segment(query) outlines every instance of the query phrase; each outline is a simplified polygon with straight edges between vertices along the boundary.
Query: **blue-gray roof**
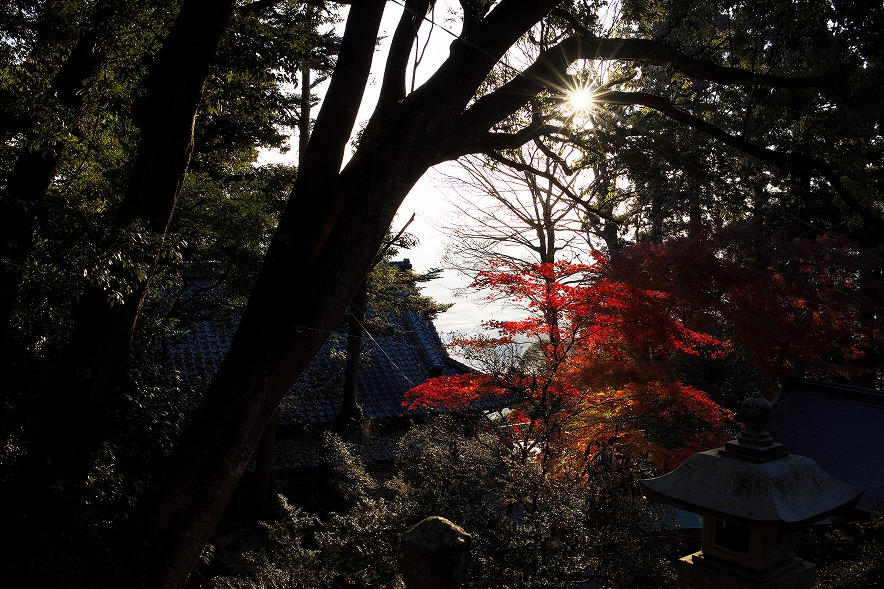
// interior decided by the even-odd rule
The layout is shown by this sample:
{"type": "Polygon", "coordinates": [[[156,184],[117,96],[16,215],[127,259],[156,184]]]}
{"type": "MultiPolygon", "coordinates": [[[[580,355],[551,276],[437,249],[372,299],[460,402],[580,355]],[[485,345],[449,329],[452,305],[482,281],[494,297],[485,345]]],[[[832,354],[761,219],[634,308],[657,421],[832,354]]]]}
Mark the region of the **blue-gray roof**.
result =
{"type": "Polygon", "coordinates": [[[788,383],[774,406],[774,414],[769,429],[775,440],[782,443],[788,452],[813,458],[829,474],[847,484],[867,487],[859,506],[864,509],[881,507],[884,500],[884,436],[881,432],[884,425],[884,392],[876,390],[809,380],[795,380],[788,383]]]}
{"type": "MultiPolygon", "coordinates": [[[[471,371],[468,367],[449,357],[433,323],[411,311],[398,315],[389,315],[387,319],[395,329],[395,335],[376,335],[364,334],[360,367],[357,376],[357,400],[366,419],[377,419],[424,412],[408,412],[402,406],[404,392],[434,376],[462,374],[471,371]]],[[[334,418],[341,403],[346,341],[346,329],[339,330],[331,335],[304,373],[293,386],[281,405],[284,420],[311,423],[326,423],[334,418]]],[[[232,340],[239,317],[231,316],[224,319],[195,321],[168,343],[168,355],[171,366],[184,382],[195,384],[209,381],[215,373],[232,340]]]]}

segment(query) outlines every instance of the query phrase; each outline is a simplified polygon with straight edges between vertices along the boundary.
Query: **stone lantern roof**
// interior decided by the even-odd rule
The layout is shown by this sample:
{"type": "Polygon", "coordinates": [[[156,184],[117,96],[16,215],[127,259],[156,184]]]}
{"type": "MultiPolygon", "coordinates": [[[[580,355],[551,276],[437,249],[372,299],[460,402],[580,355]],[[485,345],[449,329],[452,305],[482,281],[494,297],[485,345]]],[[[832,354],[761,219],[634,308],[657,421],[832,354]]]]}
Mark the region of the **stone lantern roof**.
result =
{"type": "Polygon", "coordinates": [[[661,477],[640,481],[649,494],[659,500],[697,513],[713,515],[734,521],[765,523],[811,523],[858,502],[863,492],[863,488],[847,485],[831,477],[813,459],[787,453],[781,444],[774,442],[765,427],[771,416],[771,404],[758,393],[744,402],[740,412],[745,427],[737,439],[726,443],[724,447],[693,455],[675,470],[661,477]]]}

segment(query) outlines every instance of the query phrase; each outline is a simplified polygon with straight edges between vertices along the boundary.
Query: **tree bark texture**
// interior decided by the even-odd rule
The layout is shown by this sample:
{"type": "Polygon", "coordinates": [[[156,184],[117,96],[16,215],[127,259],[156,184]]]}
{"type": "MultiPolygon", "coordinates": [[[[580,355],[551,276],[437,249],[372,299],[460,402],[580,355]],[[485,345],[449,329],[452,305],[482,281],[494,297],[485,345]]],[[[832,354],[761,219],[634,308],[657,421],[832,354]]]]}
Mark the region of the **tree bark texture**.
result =
{"type": "Polygon", "coordinates": [[[250,515],[257,516],[262,512],[266,502],[272,474],[273,454],[278,424],[278,412],[276,412],[265,428],[259,440],[255,454],[255,470],[251,485],[247,509],[250,515]]]}

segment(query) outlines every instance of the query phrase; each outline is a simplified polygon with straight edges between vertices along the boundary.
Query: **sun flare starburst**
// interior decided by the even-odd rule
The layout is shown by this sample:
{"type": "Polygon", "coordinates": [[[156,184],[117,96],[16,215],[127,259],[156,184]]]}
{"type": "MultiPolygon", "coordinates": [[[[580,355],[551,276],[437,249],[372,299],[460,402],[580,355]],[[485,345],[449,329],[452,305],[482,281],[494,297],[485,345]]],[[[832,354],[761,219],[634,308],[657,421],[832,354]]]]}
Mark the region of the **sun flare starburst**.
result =
{"type": "Polygon", "coordinates": [[[591,108],[593,101],[591,88],[587,87],[578,87],[568,91],[566,98],[570,110],[575,113],[581,113],[591,108]]]}
{"type": "Polygon", "coordinates": [[[574,80],[564,84],[560,91],[559,112],[567,126],[577,129],[585,129],[593,126],[594,110],[599,106],[595,103],[594,96],[596,86],[590,82],[574,80]]]}

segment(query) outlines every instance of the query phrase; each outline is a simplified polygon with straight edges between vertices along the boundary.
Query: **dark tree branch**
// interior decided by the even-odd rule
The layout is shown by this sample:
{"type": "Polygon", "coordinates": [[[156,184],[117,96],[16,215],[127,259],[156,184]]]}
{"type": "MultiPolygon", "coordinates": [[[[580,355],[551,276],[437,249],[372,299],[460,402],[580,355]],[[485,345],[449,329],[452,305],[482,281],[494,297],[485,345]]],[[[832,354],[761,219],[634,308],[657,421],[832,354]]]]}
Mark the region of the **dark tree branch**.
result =
{"type": "Polygon", "coordinates": [[[493,4],[493,0],[459,0],[463,11],[463,24],[460,38],[466,37],[481,21],[487,14],[493,4]]]}
{"type": "MultiPolygon", "coordinates": [[[[60,105],[69,108],[75,108],[81,105],[86,88],[86,82],[97,73],[104,59],[103,45],[108,34],[109,22],[120,8],[119,3],[106,0],[98,3],[89,18],[88,25],[75,43],[67,57],[51,80],[49,94],[55,97],[60,105]]],[[[17,108],[7,109],[4,103],[9,102],[13,103],[21,101],[21,97],[4,89],[0,94],[0,136],[4,139],[17,133],[28,132],[39,122],[36,118],[19,113],[17,108]]]]}
{"type": "Polygon", "coordinates": [[[567,68],[578,59],[638,61],[645,64],[667,67],[693,77],[727,85],[753,83],[776,87],[795,89],[821,85],[829,79],[821,76],[793,78],[760,74],[737,68],[719,66],[708,60],[694,59],[663,43],[642,39],[607,39],[573,36],[542,52],[534,63],[498,89],[482,97],[459,118],[458,134],[463,144],[456,150],[466,153],[470,151],[469,144],[479,140],[493,125],[518,111],[534,96],[545,91],[564,93],[564,82],[568,79],[567,68]]]}
{"type": "MultiPolygon", "coordinates": [[[[623,53],[615,59],[638,60],[660,66],[670,67],[690,77],[703,79],[721,84],[758,83],[765,86],[795,89],[826,85],[834,79],[832,75],[823,75],[803,77],[794,77],[763,74],[739,68],[721,66],[708,59],[692,57],[681,52],[659,39],[629,39],[629,44],[623,48],[623,53]]],[[[598,37],[564,9],[558,8],[552,12],[568,23],[578,35],[583,37],[588,43],[599,42],[599,55],[610,55],[612,50],[617,51],[625,39],[607,39],[598,37]]],[[[598,57],[594,59],[613,59],[609,57],[598,57]]]]}
{"type": "Polygon", "coordinates": [[[665,98],[646,93],[636,92],[607,91],[593,97],[596,102],[609,104],[643,106],[656,110],[671,119],[689,126],[727,145],[761,160],[770,162],[787,171],[797,168],[817,173],[825,179],[853,212],[865,219],[873,218],[870,212],[858,202],[841,181],[838,173],[829,163],[804,154],[792,152],[781,152],[762,147],[730,133],[704,120],[678,108],[665,98]]]}
{"type": "Polygon", "coordinates": [[[463,155],[467,155],[472,152],[486,152],[490,150],[494,150],[498,151],[511,149],[515,149],[527,143],[535,140],[541,137],[556,134],[561,128],[545,124],[533,124],[525,127],[514,133],[486,133],[481,140],[474,144],[475,150],[452,153],[452,157],[447,157],[444,159],[455,159],[463,155]]]}
{"type": "Polygon", "coordinates": [[[569,166],[565,160],[553,151],[539,138],[535,138],[533,141],[540,151],[550,160],[559,165],[565,174],[569,176],[573,174],[574,170],[569,166]]]}
{"type": "Polygon", "coordinates": [[[392,238],[385,241],[375,258],[373,266],[374,266],[380,263],[390,250],[405,233],[407,229],[414,221],[416,217],[416,213],[413,213],[409,219],[397,233],[392,238]]]}
{"type": "Polygon", "coordinates": [[[448,153],[443,153],[439,162],[457,158],[472,153],[483,153],[490,150],[498,151],[511,149],[515,149],[529,142],[538,140],[543,137],[555,138],[556,140],[569,143],[588,151],[592,151],[595,149],[571,129],[546,123],[533,123],[513,133],[495,132],[486,133],[466,151],[456,151],[448,153]]]}
{"type": "Polygon", "coordinates": [[[90,18],[89,27],[80,37],[62,66],[53,78],[50,89],[50,93],[56,96],[60,104],[70,108],[77,107],[82,103],[86,81],[97,73],[104,59],[104,51],[102,46],[108,34],[109,21],[120,8],[118,2],[99,2],[95,11],[90,18]]]}
{"type": "Polygon", "coordinates": [[[740,68],[721,66],[707,59],[696,59],[685,54],[667,44],[645,39],[604,39],[596,37],[586,40],[586,44],[591,53],[584,58],[591,59],[612,59],[636,61],[663,67],[668,67],[690,77],[725,85],[744,84],[757,84],[770,87],[789,89],[801,89],[811,87],[826,86],[833,79],[827,75],[795,77],[761,74],[740,68]]]}
{"type": "Polygon", "coordinates": [[[321,137],[323,141],[311,141],[303,158],[299,179],[304,175],[318,174],[329,177],[336,176],[340,169],[347,143],[355,123],[362,96],[362,91],[366,87],[378,32],[385,2],[381,0],[365,0],[355,4],[350,10],[337,63],[324,99],[324,104],[333,104],[336,108],[321,108],[314,125],[312,137],[321,137]]]}
{"type": "Polygon", "coordinates": [[[406,77],[408,61],[418,32],[430,7],[434,4],[436,0],[407,0],[398,24],[393,36],[387,60],[376,113],[382,114],[406,96],[406,77]]]}
{"type": "Polygon", "coordinates": [[[558,4],[560,0],[502,0],[493,10],[466,35],[452,43],[450,56],[427,82],[415,92],[415,96],[433,103],[444,100],[448,109],[458,113],[465,108],[494,66],[511,46],[528,30],[558,4]]]}
{"type": "MultiPolygon", "coordinates": [[[[487,152],[491,134],[487,132],[492,126],[523,107],[536,93],[560,87],[567,74],[567,67],[577,59],[631,60],[670,67],[687,75],[723,84],[755,83],[784,88],[801,88],[819,85],[828,79],[820,76],[791,78],[758,74],[737,68],[721,67],[707,60],[695,60],[662,43],[641,39],[608,39],[571,37],[542,53],[533,64],[500,88],[481,98],[461,116],[458,125],[458,143],[451,151],[460,155],[473,152],[487,152]]],[[[869,213],[844,186],[834,168],[827,163],[802,154],[778,152],[766,149],[734,136],[717,127],[675,107],[667,99],[649,94],[607,91],[595,96],[596,100],[613,104],[643,105],[657,110],[674,120],[684,123],[746,153],[786,168],[795,167],[812,170],[824,177],[852,210],[866,219],[870,218],[869,213]]],[[[536,128],[529,127],[515,134],[500,134],[498,146],[517,147],[513,143],[521,138],[528,142],[541,135],[536,128]]]]}

